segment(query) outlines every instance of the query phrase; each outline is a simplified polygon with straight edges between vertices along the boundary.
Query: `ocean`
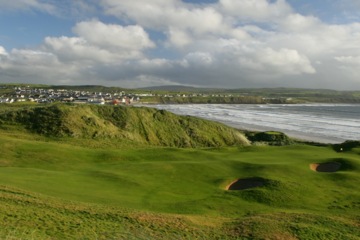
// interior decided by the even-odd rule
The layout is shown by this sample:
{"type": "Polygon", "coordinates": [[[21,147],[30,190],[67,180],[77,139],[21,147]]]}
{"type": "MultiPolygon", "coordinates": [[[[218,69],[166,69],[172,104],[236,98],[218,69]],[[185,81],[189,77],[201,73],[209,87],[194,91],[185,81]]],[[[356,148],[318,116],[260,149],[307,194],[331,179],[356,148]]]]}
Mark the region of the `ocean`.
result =
{"type": "Polygon", "coordinates": [[[288,135],[299,139],[327,143],[340,143],[349,140],[360,140],[360,104],[287,104],[283,105],[273,104],[256,105],[230,104],[187,104],[175,105],[172,104],[168,105],[153,105],[155,108],[167,110],[176,114],[183,115],[189,115],[220,122],[239,129],[243,129],[261,131],[269,131],[271,130],[283,132],[288,135]]]}

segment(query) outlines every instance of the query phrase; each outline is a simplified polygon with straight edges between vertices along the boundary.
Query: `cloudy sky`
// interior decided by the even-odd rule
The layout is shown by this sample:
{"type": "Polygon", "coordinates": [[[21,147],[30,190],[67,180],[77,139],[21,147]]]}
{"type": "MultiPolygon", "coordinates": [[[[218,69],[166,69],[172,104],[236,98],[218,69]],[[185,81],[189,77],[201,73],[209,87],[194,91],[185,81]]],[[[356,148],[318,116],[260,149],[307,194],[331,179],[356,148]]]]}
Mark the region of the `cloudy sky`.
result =
{"type": "Polygon", "coordinates": [[[40,83],[62,85],[98,84],[106,86],[133,87],[168,85],[186,85],[204,87],[239,88],[256,87],[286,87],[321,88],[347,90],[360,90],[360,0],[10,0],[0,0],[0,83],[40,83]]]}

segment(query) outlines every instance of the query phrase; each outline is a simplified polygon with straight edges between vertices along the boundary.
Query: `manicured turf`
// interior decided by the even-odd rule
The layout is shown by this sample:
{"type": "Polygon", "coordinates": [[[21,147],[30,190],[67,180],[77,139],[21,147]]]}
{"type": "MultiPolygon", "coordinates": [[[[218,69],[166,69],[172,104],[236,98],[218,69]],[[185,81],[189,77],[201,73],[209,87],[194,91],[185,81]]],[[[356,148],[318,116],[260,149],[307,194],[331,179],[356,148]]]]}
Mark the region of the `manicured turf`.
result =
{"type": "Polygon", "coordinates": [[[292,239],[358,239],[360,220],[360,158],[358,149],[346,152],[335,152],[332,148],[301,145],[285,146],[279,147],[257,146],[198,149],[187,149],[152,147],[118,149],[110,147],[95,148],[85,147],[80,144],[69,144],[44,138],[33,139],[30,135],[19,138],[4,132],[0,138],[0,204],[0,236],[12,236],[16,238],[45,238],[71,238],[75,235],[79,238],[128,238],[140,239],[153,238],[176,239],[191,238],[235,238],[262,239],[267,238],[292,239]],[[265,186],[238,191],[226,191],[225,187],[235,179],[260,177],[266,180],[265,186]],[[340,170],[333,173],[310,171],[310,163],[333,162],[342,163],[340,170]]]}

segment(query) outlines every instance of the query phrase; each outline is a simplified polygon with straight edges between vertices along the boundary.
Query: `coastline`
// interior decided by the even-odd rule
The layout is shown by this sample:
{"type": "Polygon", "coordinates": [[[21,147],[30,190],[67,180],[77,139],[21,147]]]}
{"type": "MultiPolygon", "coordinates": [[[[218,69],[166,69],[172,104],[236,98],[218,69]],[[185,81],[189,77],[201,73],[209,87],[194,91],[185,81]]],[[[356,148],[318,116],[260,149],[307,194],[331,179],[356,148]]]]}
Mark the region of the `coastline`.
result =
{"type": "Polygon", "coordinates": [[[325,144],[337,144],[345,142],[347,140],[357,140],[358,136],[357,126],[360,126],[360,121],[355,117],[360,108],[358,104],[336,104],[312,103],[310,104],[302,104],[280,105],[246,104],[238,109],[230,107],[228,105],[206,104],[165,104],[143,105],[144,106],[167,110],[176,114],[185,115],[189,115],[213,121],[216,121],[244,131],[275,131],[282,132],[295,140],[320,143],[325,144]],[[297,113],[294,107],[310,107],[308,113],[306,109],[301,109],[297,113]],[[352,107],[356,106],[356,108],[346,109],[341,108],[334,110],[334,107],[348,107],[352,107]],[[344,114],[348,114],[348,118],[344,118],[344,114]],[[285,109],[288,105],[290,109],[285,109]],[[337,132],[333,132],[335,128],[337,132]]]}
{"type": "MultiPolygon", "coordinates": [[[[291,138],[301,141],[312,142],[324,144],[337,144],[342,143],[347,140],[333,137],[331,138],[323,136],[319,136],[314,134],[306,134],[296,131],[288,130],[273,128],[269,128],[256,125],[245,124],[241,124],[230,122],[225,122],[224,120],[223,124],[233,127],[240,130],[247,131],[276,131],[281,132],[285,134],[291,138]]],[[[207,119],[210,120],[212,119],[207,119]]]]}

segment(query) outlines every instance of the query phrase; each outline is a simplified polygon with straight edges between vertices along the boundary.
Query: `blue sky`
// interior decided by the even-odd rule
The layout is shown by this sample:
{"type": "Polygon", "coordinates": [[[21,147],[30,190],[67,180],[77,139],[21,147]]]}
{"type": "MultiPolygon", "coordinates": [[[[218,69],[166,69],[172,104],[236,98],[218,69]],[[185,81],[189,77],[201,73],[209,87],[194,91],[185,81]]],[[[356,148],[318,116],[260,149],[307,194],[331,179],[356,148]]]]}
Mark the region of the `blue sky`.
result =
{"type": "Polygon", "coordinates": [[[0,0],[0,83],[36,83],[77,85],[82,84],[99,84],[108,86],[137,87],[160,85],[176,85],[180,84],[203,87],[241,88],[246,87],[283,87],[324,88],[348,90],[360,89],[360,79],[358,75],[360,68],[360,1],[356,0],[188,0],[61,0],[16,0],[10,1],[0,0]]]}

